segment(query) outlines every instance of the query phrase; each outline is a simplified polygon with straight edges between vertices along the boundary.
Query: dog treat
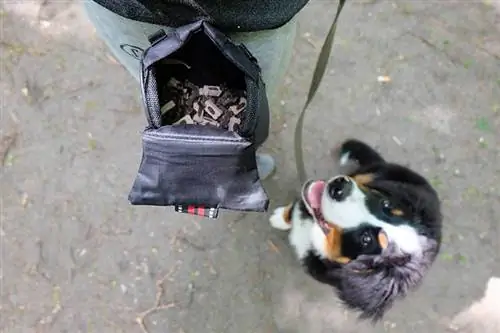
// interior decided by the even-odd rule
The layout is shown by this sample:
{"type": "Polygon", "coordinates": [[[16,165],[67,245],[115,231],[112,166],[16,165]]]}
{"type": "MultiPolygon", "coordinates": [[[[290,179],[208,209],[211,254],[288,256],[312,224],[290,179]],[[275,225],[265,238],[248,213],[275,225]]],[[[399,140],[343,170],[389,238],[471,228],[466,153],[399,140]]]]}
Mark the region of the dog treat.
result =
{"type": "Polygon", "coordinates": [[[167,84],[168,87],[174,87],[172,88],[182,89],[182,85],[181,82],[174,78],[171,78],[167,84]]]}
{"type": "Polygon", "coordinates": [[[206,117],[205,116],[201,122],[202,125],[206,125],[209,124],[213,126],[220,127],[220,124],[216,121],[212,119],[206,117]]]}
{"type": "Polygon", "coordinates": [[[174,101],[170,100],[161,108],[161,113],[162,115],[167,112],[174,108],[176,105],[176,103],[174,101]]]}
{"type": "Polygon", "coordinates": [[[237,132],[240,128],[243,122],[242,118],[247,105],[246,92],[243,90],[231,89],[225,85],[205,85],[200,87],[187,80],[182,81],[172,77],[168,82],[162,95],[162,100],[167,101],[161,108],[162,124],[166,125],[171,124],[175,125],[190,124],[208,125],[226,129],[227,130],[237,132]]]}
{"type": "Polygon", "coordinates": [[[237,118],[233,116],[233,117],[230,118],[228,126],[230,131],[236,131],[235,127],[236,125],[240,125],[241,121],[241,119],[237,118]]]}
{"type": "Polygon", "coordinates": [[[185,115],[184,117],[180,119],[175,123],[174,123],[175,125],[184,124],[194,124],[194,122],[190,115],[185,115]]]}
{"type": "Polygon", "coordinates": [[[241,112],[246,108],[247,102],[245,98],[244,97],[240,97],[237,105],[234,105],[230,106],[229,110],[235,115],[237,115],[241,112]]]}
{"type": "Polygon", "coordinates": [[[205,107],[204,109],[205,113],[209,114],[213,119],[217,120],[222,114],[223,113],[222,110],[217,107],[217,105],[210,100],[209,100],[205,102],[205,107]]]}
{"type": "Polygon", "coordinates": [[[202,95],[206,96],[219,97],[222,93],[222,89],[218,86],[213,86],[205,85],[204,87],[199,89],[199,94],[202,95]]]}

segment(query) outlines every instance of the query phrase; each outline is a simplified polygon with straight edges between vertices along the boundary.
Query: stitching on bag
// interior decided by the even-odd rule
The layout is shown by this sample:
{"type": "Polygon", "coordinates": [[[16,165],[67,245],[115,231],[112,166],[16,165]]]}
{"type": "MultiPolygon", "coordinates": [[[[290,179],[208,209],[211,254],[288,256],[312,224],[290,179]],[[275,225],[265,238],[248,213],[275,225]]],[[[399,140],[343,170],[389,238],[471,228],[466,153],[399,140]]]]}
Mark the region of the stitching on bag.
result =
{"type": "Polygon", "coordinates": [[[177,140],[181,140],[195,142],[217,142],[238,143],[250,143],[249,141],[237,139],[223,138],[212,137],[202,138],[191,138],[184,135],[170,134],[166,136],[156,133],[148,132],[150,133],[144,133],[144,138],[146,139],[149,137],[155,138],[172,141],[177,140]]]}

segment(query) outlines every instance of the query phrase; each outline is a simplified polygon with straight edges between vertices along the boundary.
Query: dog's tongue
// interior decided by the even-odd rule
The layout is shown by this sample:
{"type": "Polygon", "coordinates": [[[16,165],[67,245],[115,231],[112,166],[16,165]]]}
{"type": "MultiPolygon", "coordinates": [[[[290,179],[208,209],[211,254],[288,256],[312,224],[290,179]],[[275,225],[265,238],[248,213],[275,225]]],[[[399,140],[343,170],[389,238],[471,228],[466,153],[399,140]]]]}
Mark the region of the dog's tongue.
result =
{"type": "Polygon", "coordinates": [[[321,205],[321,199],[325,186],[325,182],[323,181],[317,181],[313,183],[309,186],[308,193],[308,198],[307,198],[312,209],[319,209],[321,205]]]}

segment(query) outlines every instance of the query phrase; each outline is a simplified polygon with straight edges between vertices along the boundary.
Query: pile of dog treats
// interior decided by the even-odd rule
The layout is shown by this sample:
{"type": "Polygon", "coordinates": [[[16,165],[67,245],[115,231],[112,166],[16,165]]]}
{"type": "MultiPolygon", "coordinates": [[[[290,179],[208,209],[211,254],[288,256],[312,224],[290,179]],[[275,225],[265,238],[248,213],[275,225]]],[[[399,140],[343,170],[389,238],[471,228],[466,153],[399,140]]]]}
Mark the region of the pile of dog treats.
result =
{"type": "Polygon", "coordinates": [[[223,85],[218,86],[214,85],[206,85],[201,88],[187,80],[182,82],[172,77],[166,87],[167,102],[161,107],[162,124],[191,124],[210,125],[225,129],[237,133],[242,123],[242,119],[247,103],[245,90],[239,90],[231,89],[223,85]]]}

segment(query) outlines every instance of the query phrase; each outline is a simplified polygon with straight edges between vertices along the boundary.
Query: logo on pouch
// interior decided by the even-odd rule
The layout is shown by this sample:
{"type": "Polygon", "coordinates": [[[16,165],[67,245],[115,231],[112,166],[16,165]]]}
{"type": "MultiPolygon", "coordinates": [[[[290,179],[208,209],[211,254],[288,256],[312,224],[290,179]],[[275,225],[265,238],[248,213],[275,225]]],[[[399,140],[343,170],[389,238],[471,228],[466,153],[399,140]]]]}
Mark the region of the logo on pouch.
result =
{"type": "Polygon", "coordinates": [[[139,60],[144,50],[142,48],[135,46],[127,44],[121,44],[120,47],[124,52],[133,57],[139,60]]]}

